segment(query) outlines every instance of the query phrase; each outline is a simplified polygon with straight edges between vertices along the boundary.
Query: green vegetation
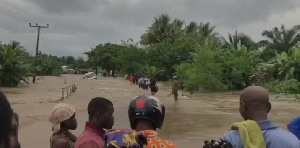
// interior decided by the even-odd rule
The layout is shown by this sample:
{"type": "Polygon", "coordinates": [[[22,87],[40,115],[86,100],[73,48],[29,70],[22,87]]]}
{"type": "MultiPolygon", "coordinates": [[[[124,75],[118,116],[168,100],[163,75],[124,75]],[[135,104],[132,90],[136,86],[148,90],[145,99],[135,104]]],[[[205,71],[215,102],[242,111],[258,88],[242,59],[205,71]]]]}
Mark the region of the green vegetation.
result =
{"type": "Polygon", "coordinates": [[[13,41],[9,44],[0,44],[0,86],[7,87],[15,87],[22,82],[29,83],[29,77],[35,74],[39,76],[57,76],[63,73],[60,66],[67,65],[71,67],[84,68],[88,67],[86,63],[82,58],[76,60],[73,56],[63,57],[59,58],[55,56],[39,53],[37,60],[35,60],[35,57],[30,56],[24,47],[20,46],[20,42],[13,41]]]}
{"type": "Polygon", "coordinates": [[[131,39],[121,44],[112,44],[108,43],[99,45],[85,53],[88,57],[88,62],[93,66],[99,66],[106,70],[115,70],[122,74],[129,73],[138,73],[156,77],[159,80],[169,80],[174,75],[178,75],[180,79],[183,89],[192,93],[198,91],[219,91],[235,89],[242,89],[250,85],[261,85],[265,86],[271,91],[278,93],[300,93],[300,57],[300,50],[299,46],[300,36],[300,25],[296,25],[290,29],[286,29],[283,24],[280,28],[275,27],[271,30],[264,30],[261,35],[267,39],[256,43],[250,36],[237,31],[232,34],[229,33],[227,39],[221,36],[215,31],[215,27],[208,23],[201,22],[199,23],[193,22],[186,24],[184,20],[176,19],[172,20],[168,15],[164,14],[154,18],[154,22],[149,26],[145,33],[141,35],[141,39],[138,43],[134,43],[131,39]]]}
{"type": "Polygon", "coordinates": [[[249,36],[241,32],[228,33],[228,37],[222,37],[215,31],[215,27],[209,23],[201,22],[200,23],[192,22],[186,24],[184,20],[176,19],[172,20],[166,13],[154,18],[154,21],[142,35],[139,42],[135,42],[131,39],[124,41],[120,44],[104,43],[99,45],[84,53],[89,59],[85,62],[82,58],[76,59],[70,56],[66,57],[58,57],[39,53],[38,60],[33,60],[23,48],[12,44],[8,45],[3,45],[0,51],[0,84],[3,86],[16,86],[20,80],[27,81],[26,77],[35,73],[39,75],[57,75],[61,74],[60,67],[66,65],[76,68],[91,68],[96,69],[101,66],[103,72],[113,70],[119,75],[133,73],[144,74],[165,81],[171,79],[173,75],[178,75],[183,89],[192,93],[198,91],[214,91],[235,90],[242,89],[250,85],[261,85],[267,87],[270,91],[278,93],[300,93],[300,24],[286,30],[283,24],[280,28],[274,27],[273,29],[262,31],[262,35],[267,40],[256,42],[249,36]]]}

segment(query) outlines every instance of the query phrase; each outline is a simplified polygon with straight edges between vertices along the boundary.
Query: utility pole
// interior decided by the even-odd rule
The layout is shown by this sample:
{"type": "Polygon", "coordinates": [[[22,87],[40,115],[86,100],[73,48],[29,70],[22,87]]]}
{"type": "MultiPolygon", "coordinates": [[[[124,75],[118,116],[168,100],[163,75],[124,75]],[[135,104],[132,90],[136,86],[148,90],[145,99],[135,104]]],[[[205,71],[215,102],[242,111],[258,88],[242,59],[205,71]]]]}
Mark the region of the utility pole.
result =
{"type": "MultiPolygon", "coordinates": [[[[33,24],[29,23],[29,27],[34,27],[38,28],[37,39],[36,45],[36,49],[35,60],[37,60],[39,48],[39,42],[40,30],[43,28],[49,28],[49,24],[46,25],[48,26],[42,26],[36,23],[36,25],[31,25],[33,24]]],[[[36,77],[36,76],[34,73],[32,82],[35,83],[36,77]]]]}

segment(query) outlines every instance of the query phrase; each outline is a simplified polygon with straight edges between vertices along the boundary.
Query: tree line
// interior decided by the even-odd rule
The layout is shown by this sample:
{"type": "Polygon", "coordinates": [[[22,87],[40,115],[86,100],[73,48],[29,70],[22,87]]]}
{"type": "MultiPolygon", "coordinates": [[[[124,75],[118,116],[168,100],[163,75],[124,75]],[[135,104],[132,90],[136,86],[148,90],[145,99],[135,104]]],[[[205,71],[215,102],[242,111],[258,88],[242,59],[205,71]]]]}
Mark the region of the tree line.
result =
{"type": "MultiPolygon", "coordinates": [[[[194,22],[187,23],[179,19],[171,19],[166,13],[154,18],[153,22],[141,36],[140,41],[135,42],[130,38],[120,44],[104,43],[97,46],[84,53],[89,59],[81,62],[86,68],[90,67],[95,69],[98,67],[105,71],[115,70],[117,74],[127,74],[131,73],[144,74],[165,81],[171,79],[173,75],[177,75],[180,79],[182,85],[182,89],[192,93],[198,91],[210,91],[237,90],[253,84],[266,86],[270,91],[281,93],[296,93],[300,91],[300,49],[299,45],[300,37],[300,25],[296,25],[288,29],[283,25],[262,31],[261,35],[266,39],[255,43],[250,36],[240,32],[228,33],[228,37],[224,37],[215,31],[215,27],[209,23],[201,22],[200,23],[194,22]]],[[[66,62],[60,58],[49,55],[39,56],[41,62],[32,62],[32,57],[26,58],[29,62],[22,63],[17,59],[29,56],[21,47],[18,51],[19,56],[16,60],[18,64],[23,66],[20,71],[36,72],[39,71],[43,74],[58,75],[53,73],[56,66],[66,62]],[[32,67],[44,67],[39,69],[28,70],[29,65],[36,65],[32,67]],[[60,64],[52,64],[59,61],[60,64]],[[56,59],[51,61],[50,59],[56,59]]],[[[0,69],[0,76],[3,75],[3,65],[0,69]]],[[[3,60],[2,55],[3,51],[0,51],[0,60],[3,60]]],[[[26,77],[25,72],[21,72],[23,77],[26,77]]],[[[14,61],[7,61],[8,63],[14,61]]]]}
{"type": "Polygon", "coordinates": [[[236,31],[233,33],[228,33],[228,37],[224,37],[215,31],[215,27],[209,23],[199,22],[201,23],[191,22],[186,25],[185,21],[178,19],[171,19],[167,14],[163,14],[157,17],[154,17],[154,21],[142,35],[139,42],[134,42],[131,38],[121,44],[113,44],[109,43],[101,44],[84,53],[88,56],[88,62],[93,65],[102,67],[105,71],[114,70],[123,74],[136,73],[145,74],[149,76],[155,77],[159,80],[167,80],[171,79],[173,75],[178,75],[180,79],[183,89],[192,93],[199,90],[206,91],[218,91],[236,89],[240,89],[253,84],[267,86],[272,92],[279,92],[294,93],[300,91],[299,75],[300,73],[300,50],[299,46],[300,36],[300,25],[296,25],[290,28],[286,29],[284,25],[263,31],[261,35],[266,39],[258,42],[253,41],[250,36],[236,31]]]}
{"type": "Polygon", "coordinates": [[[28,77],[35,75],[42,76],[58,76],[62,74],[62,67],[60,66],[66,65],[72,68],[78,67],[79,68],[87,68],[88,66],[83,58],[76,59],[71,56],[64,56],[60,57],[49,55],[39,52],[37,59],[29,54],[24,47],[20,45],[20,43],[16,41],[13,41],[8,44],[4,44],[0,42],[0,86],[9,87],[13,87],[17,86],[22,82],[29,83],[28,77]]]}

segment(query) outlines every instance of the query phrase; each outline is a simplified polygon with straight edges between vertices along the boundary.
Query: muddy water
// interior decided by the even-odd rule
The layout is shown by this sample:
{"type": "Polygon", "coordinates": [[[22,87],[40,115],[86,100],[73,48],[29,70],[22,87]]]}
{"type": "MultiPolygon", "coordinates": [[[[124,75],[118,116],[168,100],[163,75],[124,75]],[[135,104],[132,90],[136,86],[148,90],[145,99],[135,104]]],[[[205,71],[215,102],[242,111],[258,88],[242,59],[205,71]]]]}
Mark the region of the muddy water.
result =
{"type": "MultiPolygon", "coordinates": [[[[45,77],[44,80],[39,80],[37,84],[31,84],[27,87],[16,88],[12,89],[5,89],[9,98],[13,105],[14,110],[19,113],[21,117],[20,140],[22,147],[27,148],[49,147],[49,137],[51,134],[51,126],[48,120],[49,114],[55,104],[55,101],[61,97],[61,87],[69,85],[76,84],[79,90],[73,95],[62,101],[74,105],[77,110],[77,117],[79,125],[77,130],[73,132],[77,135],[81,133],[87,118],[87,114],[86,107],[91,98],[98,96],[109,98],[114,103],[115,109],[115,123],[114,128],[129,128],[129,124],[127,116],[127,109],[129,101],[136,95],[145,94],[149,94],[149,91],[140,90],[136,85],[128,85],[130,83],[121,79],[101,78],[97,81],[83,80],[80,75],[65,75],[62,77],[45,77]],[[68,84],[63,84],[65,78],[68,84]]],[[[180,147],[185,147],[189,148],[202,146],[203,141],[207,139],[219,139],[228,129],[233,121],[241,121],[242,119],[238,113],[238,93],[221,93],[199,94],[193,97],[181,97],[178,102],[174,102],[172,96],[170,96],[170,88],[165,86],[161,86],[157,95],[165,106],[167,111],[165,121],[163,127],[159,132],[160,136],[164,138],[172,141],[180,147]]],[[[270,114],[270,118],[278,125],[284,128],[293,117],[298,116],[298,109],[300,105],[296,103],[288,103],[287,99],[278,100],[272,99],[272,104],[273,108],[270,114]]]]}

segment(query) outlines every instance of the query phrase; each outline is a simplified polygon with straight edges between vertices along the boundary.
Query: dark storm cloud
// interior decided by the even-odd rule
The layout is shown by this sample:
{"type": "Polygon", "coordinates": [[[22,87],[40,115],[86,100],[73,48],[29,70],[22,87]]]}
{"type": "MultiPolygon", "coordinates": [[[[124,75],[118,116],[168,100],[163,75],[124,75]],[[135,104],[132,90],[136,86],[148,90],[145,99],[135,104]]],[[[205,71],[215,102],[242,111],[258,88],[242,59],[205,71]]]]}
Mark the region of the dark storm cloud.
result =
{"type": "Polygon", "coordinates": [[[260,21],[265,20],[274,13],[281,13],[288,10],[300,6],[295,4],[296,0],[284,0],[286,1],[278,0],[225,0],[227,1],[219,0],[189,0],[184,2],[184,8],[180,13],[174,12],[175,16],[180,16],[180,18],[184,18],[188,20],[208,20],[213,19],[217,25],[221,24],[223,26],[235,27],[240,24],[247,23],[255,21],[260,21]]]}
{"type": "MultiPolygon", "coordinates": [[[[37,22],[43,25],[50,24],[50,29],[43,29],[41,33],[45,39],[41,41],[41,48],[48,53],[62,55],[74,54],[76,56],[81,56],[81,53],[100,43],[110,42],[115,43],[132,38],[138,41],[141,35],[153,22],[153,18],[158,16],[163,13],[169,14],[172,19],[177,18],[184,20],[188,23],[191,21],[201,22],[199,21],[210,22],[218,28],[226,28],[221,32],[232,31],[243,25],[246,26],[255,22],[268,23],[272,25],[265,25],[268,27],[273,26],[273,22],[267,22],[270,16],[277,14],[284,14],[294,8],[299,7],[300,0],[206,0],[165,0],[161,1],[155,0],[10,0],[17,6],[20,1],[24,5],[19,5],[23,10],[32,14],[38,20],[32,21],[33,20],[16,19],[5,16],[1,16],[0,28],[5,28],[7,31],[0,35],[0,40],[10,40],[16,38],[30,50],[34,51],[36,36],[36,29],[28,27],[28,22],[37,22]]],[[[248,32],[256,32],[260,35],[261,31],[266,28],[259,28],[250,26],[248,32]]],[[[287,24],[290,22],[283,22],[282,23],[287,24]]],[[[23,16],[28,18],[28,15],[23,16]]]]}
{"type": "MultiPolygon", "coordinates": [[[[27,0],[37,5],[47,12],[52,13],[58,14],[71,13],[87,12],[94,11],[99,5],[99,1],[97,0],[27,0]]],[[[107,3],[107,0],[103,0],[102,3],[103,4],[107,3]]]]}

